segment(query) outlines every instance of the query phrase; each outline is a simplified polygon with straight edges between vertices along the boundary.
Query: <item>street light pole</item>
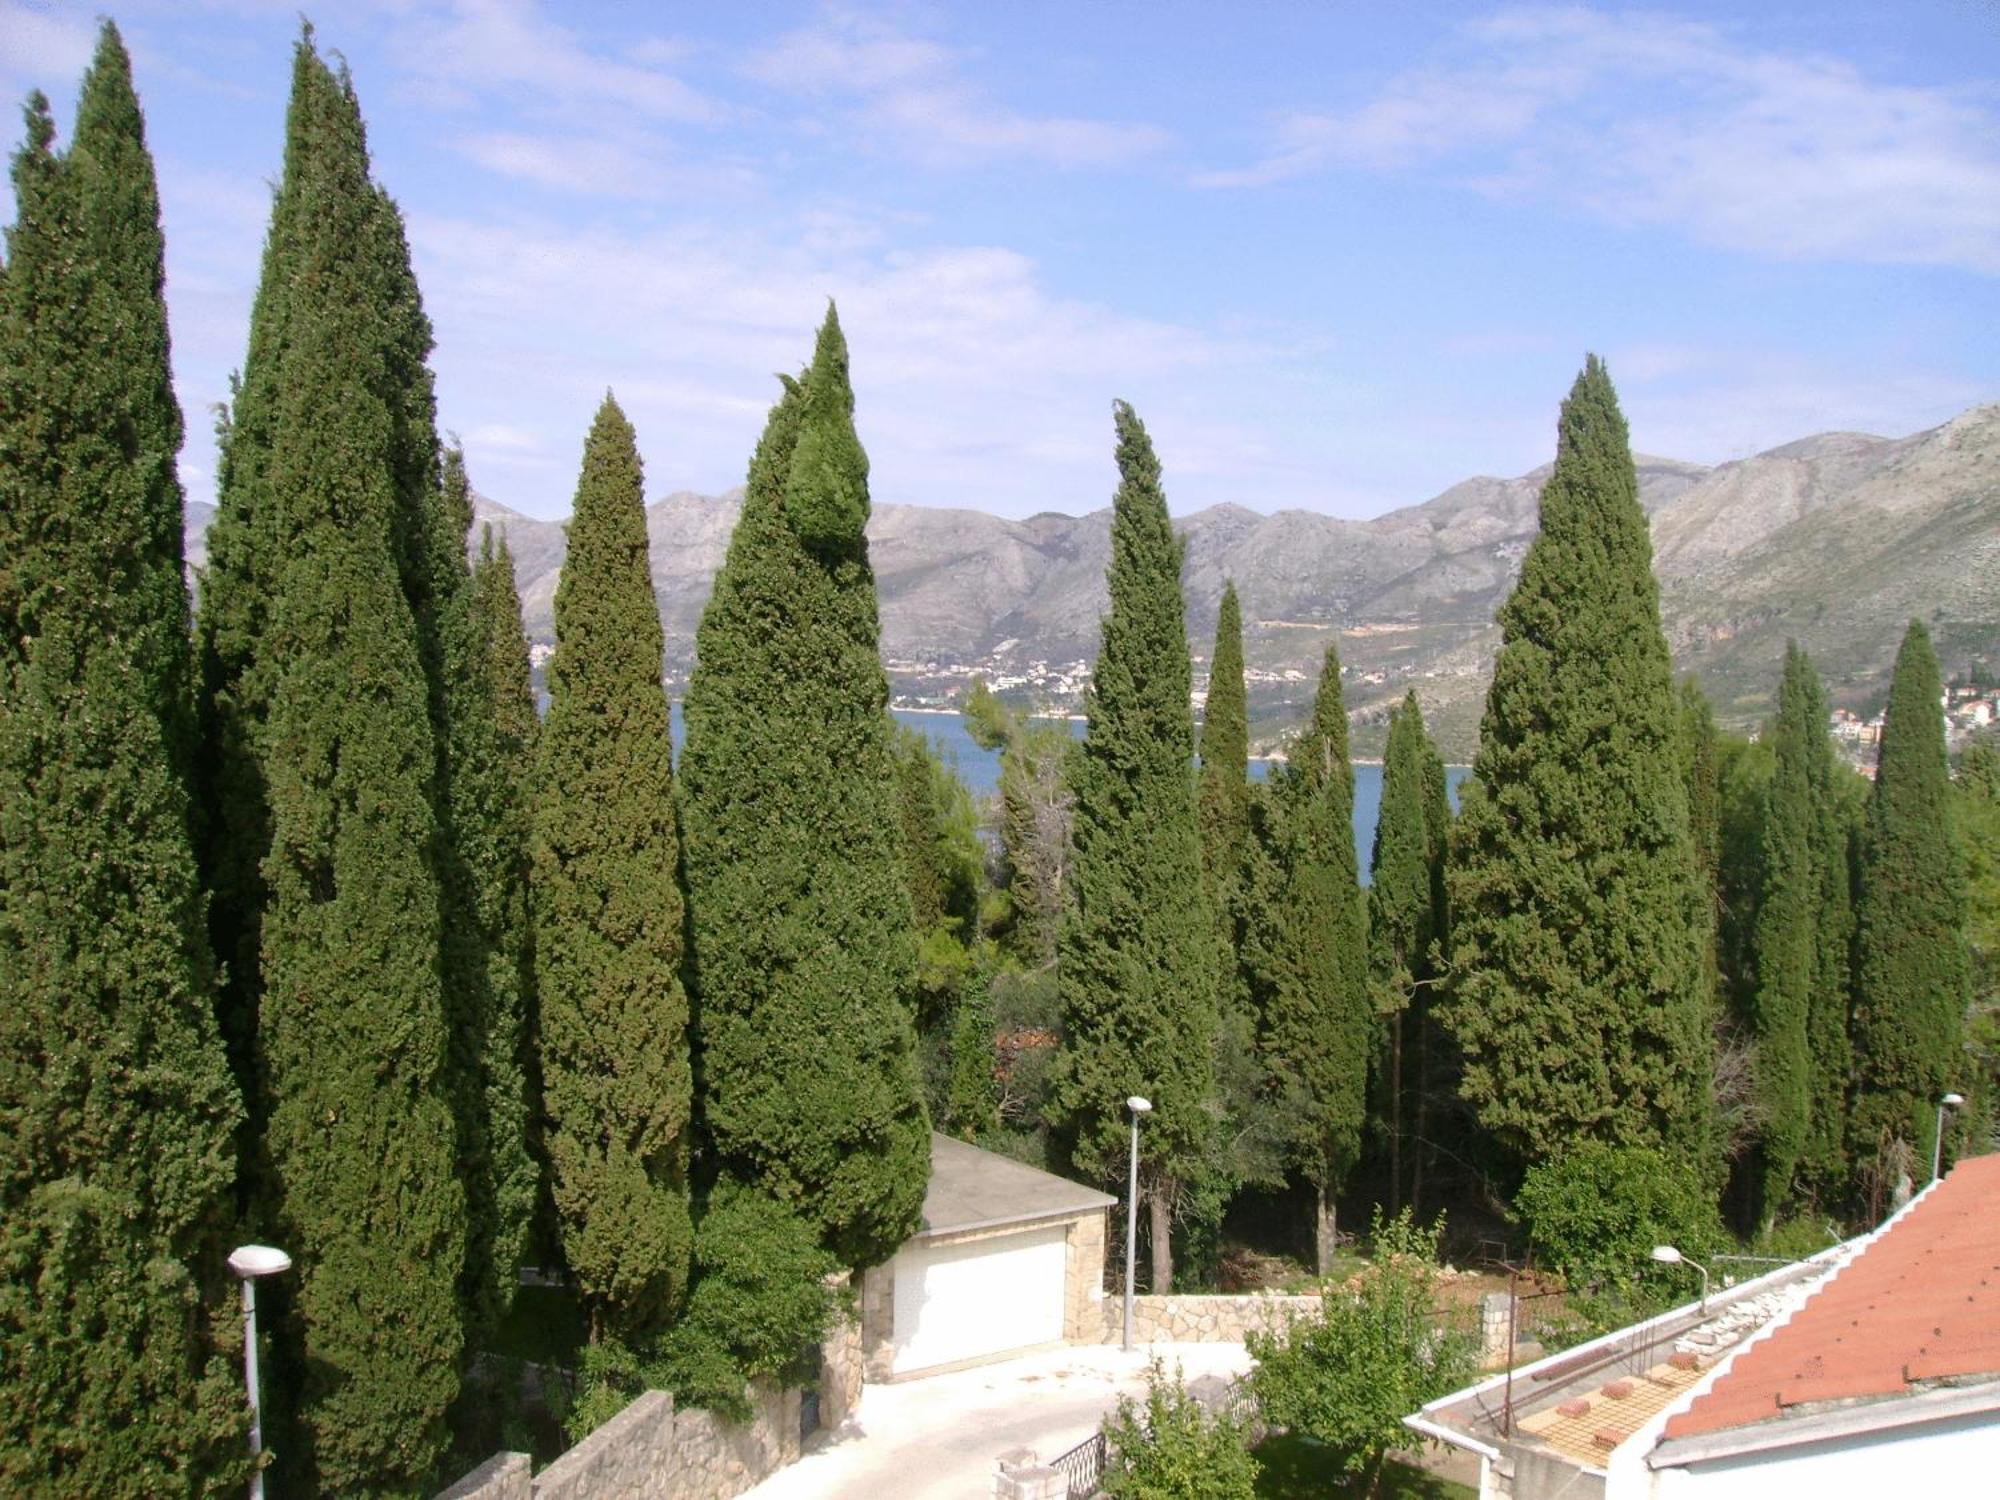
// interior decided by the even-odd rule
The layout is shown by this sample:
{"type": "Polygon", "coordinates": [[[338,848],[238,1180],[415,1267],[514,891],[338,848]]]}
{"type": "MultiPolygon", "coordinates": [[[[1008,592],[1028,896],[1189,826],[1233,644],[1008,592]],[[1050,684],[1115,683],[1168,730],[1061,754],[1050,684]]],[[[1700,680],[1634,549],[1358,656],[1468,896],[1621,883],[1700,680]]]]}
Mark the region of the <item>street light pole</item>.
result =
{"type": "Polygon", "coordinates": [[[1123,1326],[1123,1351],[1130,1352],[1133,1347],[1135,1257],[1137,1216],[1139,1123],[1142,1115],[1151,1111],[1150,1101],[1140,1096],[1130,1096],[1126,1102],[1132,1114],[1128,1191],[1128,1215],[1124,1287],[1123,1326]]]}
{"type": "Polygon", "coordinates": [[[1963,1096],[1955,1092],[1950,1092],[1942,1096],[1937,1105],[1937,1120],[1934,1138],[1934,1148],[1932,1182],[1938,1181],[1941,1175],[1942,1141],[1946,1109],[1955,1109],[1964,1103],[1963,1096]]]}
{"type": "Polygon", "coordinates": [[[250,1444],[252,1467],[249,1488],[250,1500],[264,1500],[265,1492],[262,1464],[261,1411],[257,1353],[255,1283],[258,1278],[283,1272],[291,1268],[291,1258],[283,1251],[260,1245],[247,1245],[238,1248],[227,1258],[230,1269],[241,1278],[244,1321],[246,1387],[251,1413],[250,1444]]]}
{"type": "Polygon", "coordinates": [[[1687,1264],[1694,1267],[1700,1274],[1702,1286],[1700,1308],[1704,1317],[1708,1309],[1709,1287],[1709,1273],[1706,1267],[1685,1256],[1679,1249],[1671,1245],[1656,1245],[1650,1252],[1651,1260],[1666,1264],[1687,1264]]]}

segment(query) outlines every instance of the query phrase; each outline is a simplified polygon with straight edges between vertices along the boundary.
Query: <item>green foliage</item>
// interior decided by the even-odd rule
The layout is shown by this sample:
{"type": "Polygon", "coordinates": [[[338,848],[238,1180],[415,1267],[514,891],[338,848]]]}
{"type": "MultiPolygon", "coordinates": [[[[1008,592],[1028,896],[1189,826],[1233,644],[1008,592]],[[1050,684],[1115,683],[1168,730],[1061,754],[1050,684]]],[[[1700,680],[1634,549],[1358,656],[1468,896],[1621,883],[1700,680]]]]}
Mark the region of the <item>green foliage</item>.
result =
{"type": "Polygon", "coordinates": [[[990,976],[978,974],[963,989],[953,1018],[950,1045],[950,1073],[944,1121],[955,1136],[971,1142],[999,1128],[999,1089],[996,1069],[994,1016],[990,993],[990,976]]]}
{"type": "Polygon", "coordinates": [[[1127,1152],[1124,1099],[1139,1093],[1155,1105],[1142,1136],[1142,1172],[1154,1194],[1201,1173],[1210,1147],[1211,1047],[1216,1015],[1216,946],[1202,886],[1201,845],[1195,802],[1189,660],[1180,583],[1183,550],[1169,523],[1158,463],[1139,417],[1122,401],[1114,406],[1120,484],[1114,498],[1110,599],[1089,702],[1088,732],[1070,767],[1075,795],[1070,892],[1058,944],[1063,1038],[1053,1093],[1056,1118],[1076,1169],[1100,1181],[1118,1176],[1127,1152]]]}
{"type": "Polygon", "coordinates": [[[692,1081],[687,1037],[688,1009],[680,978],[683,922],[668,705],[661,679],[662,633],[649,567],[640,464],[630,423],[608,395],[588,434],[555,612],[556,650],[549,667],[550,707],[541,735],[534,845],[535,954],[548,1151],[565,1257],[575,1275],[596,1337],[649,1338],[667,1325],[685,1291],[692,1237],[686,1176],[692,1081]]]}
{"type": "Polygon", "coordinates": [[[873,577],[861,523],[832,527],[857,492],[865,509],[865,464],[853,439],[845,341],[830,310],[807,374],[787,385],[752,459],[744,507],[702,621],[685,706],[687,730],[681,779],[702,1059],[704,1126],[727,1170],[761,1185],[811,1223],[843,1261],[858,1267],[884,1259],[917,1226],[930,1150],[914,1036],[914,927],[902,854],[873,577]],[[794,511],[814,519],[807,536],[794,529],[794,511]]]}
{"type": "Polygon", "coordinates": [[[1054,963],[1069,858],[1074,797],[1066,767],[1077,744],[1064,724],[1033,721],[1008,709],[976,676],[960,707],[969,736],[984,749],[1000,751],[996,828],[1001,854],[999,879],[1005,891],[1005,914],[998,926],[1000,939],[1020,961],[1038,967],[1054,963]]]}
{"type": "Polygon", "coordinates": [[[1240,605],[1233,582],[1224,583],[1199,746],[1200,762],[1197,792],[1205,889],[1226,952],[1233,955],[1238,945],[1235,928],[1249,829],[1248,735],[1240,605]]]}
{"type": "Polygon", "coordinates": [[[1291,1158],[1328,1203],[1359,1155],[1372,1024],[1367,986],[1367,939],[1352,827],[1353,778],[1337,651],[1328,647],[1310,720],[1289,750],[1267,826],[1278,853],[1265,870],[1258,927],[1253,937],[1262,1051],[1291,1115],[1291,1158]]]}
{"type": "Polygon", "coordinates": [[[1759,1197],[1762,1219],[1771,1217],[1787,1204],[1806,1143],[1813,1100],[1808,1018],[1817,986],[1829,982],[1844,989],[1846,965],[1830,977],[1817,972],[1821,883],[1816,825],[1824,789],[1813,786],[1810,761],[1814,742],[1827,736],[1824,693],[1805,653],[1788,642],[1773,742],[1775,769],[1762,839],[1763,886],[1754,940],[1757,986],[1752,1011],[1757,1041],[1756,1083],[1761,1120],[1759,1197]]]}
{"type": "Polygon", "coordinates": [[[405,310],[384,303],[409,287],[386,250],[393,207],[371,184],[359,112],[350,82],[327,69],[307,40],[298,46],[281,205],[290,194],[297,209],[286,284],[287,334],[275,356],[264,472],[278,515],[266,518],[274,585],[253,671],[265,684],[267,718],[254,742],[268,796],[270,848],[263,861],[262,982],[257,1037],[265,1093],[271,1227],[297,1260],[296,1295],[280,1324],[278,1378],[298,1400],[298,1428],[280,1454],[294,1484],[401,1494],[423,1488],[444,1448],[444,1412],[457,1388],[465,1202],[454,1172],[455,1136],[442,1068],[449,1038],[440,981],[439,826],[433,800],[438,764],[421,637],[401,570],[425,472],[411,457],[405,310]]]}
{"type": "Polygon", "coordinates": [[[703,1407],[734,1421],[748,1420],[750,1412],[744,1385],[752,1379],[794,1384],[813,1378],[806,1365],[842,1308],[840,1295],[826,1282],[837,1263],[816,1244],[810,1227],[784,1204],[726,1179],[717,1186],[702,1217],[695,1240],[695,1284],[684,1315],[656,1344],[633,1347],[613,1337],[585,1349],[576,1394],[563,1416],[571,1441],[579,1441],[646,1389],[671,1390],[679,1407],[703,1407]]]}
{"type": "Polygon", "coordinates": [[[1254,1500],[1259,1466],[1249,1451],[1249,1421],[1235,1411],[1208,1412],[1156,1358],[1148,1366],[1145,1402],[1124,1395],[1102,1426],[1108,1449],[1102,1492],[1114,1500],[1254,1500]]]}
{"type": "Polygon", "coordinates": [[[1607,371],[1593,355],[1561,409],[1556,463],[1540,499],[1541,528],[1499,621],[1503,632],[1476,759],[1455,826],[1451,897],[1455,980],[1446,1019],[1465,1055],[1463,1090],[1487,1130],[1524,1158],[1547,1154],[1579,1139],[1668,1144],[1690,1159],[1709,1145],[1710,1045],[1705,942],[1708,914],[1692,841],[1680,720],[1627,433],[1607,371]]]}
{"type": "Polygon", "coordinates": [[[1350,1476],[1378,1472],[1388,1451],[1407,1447],[1412,1439],[1401,1418],[1466,1382],[1476,1368],[1477,1338],[1471,1330],[1441,1316],[1437,1303],[1439,1224],[1427,1229],[1415,1226],[1408,1210],[1386,1221],[1378,1208],[1373,1225],[1373,1263],[1343,1284],[1324,1285],[1319,1312],[1298,1318],[1280,1333],[1252,1332],[1245,1341],[1255,1363],[1248,1382],[1265,1422],[1326,1445],[1336,1466],[1350,1476]]]}
{"type": "Polygon", "coordinates": [[[1938,667],[1925,626],[1913,619],[1899,649],[1883,728],[1861,859],[1855,949],[1855,1058],[1858,1077],[1850,1134],[1853,1151],[1873,1173],[1878,1194],[1891,1174],[1896,1142],[1904,1143],[1919,1164],[1931,1156],[1938,1096],[1965,1081],[1956,1076],[1972,977],[1964,930],[1967,904],[1964,864],[1952,837],[1938,667]]]}
{"type": "MultiPolygon", "coordinates": [[[[539,725],[512,558],[503,536],[496,550],[489,527],[470,581],[470,637],[460,708],[453,716],[455,741],[453,795],[463,811],[456,820],[457,854],[470,881],[482,974],[475,992],[481,1004],[464,1033],[473,1044],[487,1149],[477,1167],[492,1229],[479,1256],[468,1247],[468,1264],[492,1292],[492,1307],[502,1314],[512,1298],[542,1189],[539,1168],[531,1148],[531,1089],[526,1061],[534,1002],[534,965],[529,881],[532,855],[534,773],[539,725]]],[[[446,490],[463,481],[463,464],[448,454],[446,490]]]]}
{"type": "Polygon", "coordinates": [[[1591,1142],[1531,1168],[1514,1200],[1513,1210],[1527,1226],[1540,1262],[1576,1282],[1604,1279],[1623,1284],[1642,1276],[1659,1283],[1688,1274],[1649,1260],[1654,1245],[1672,1244],[1699,1262],[1727,1244],[1713,1195],[1690,1162],[1657,1148],[1591,1142]]]}
{"type": "Polygon", "coordinates": [[[182,498],[173,463],[181,426],[169,383],[157,196],[125,49],[108,22],[81,90],[76,142],[60,160],[51,153],[53,125],[38,95],[14,173],[17,212],[0,299],[0,928],[0,1401],[0,1489],[23,1494],[114,1496],[200,1493],[240,1481],[243,1422],[236,1373],[214,1342],[232,1326],[220,1273],[239,1109],[213,1013],[214,983],[188,821],[189,636],[181,567],[182,498]]]}

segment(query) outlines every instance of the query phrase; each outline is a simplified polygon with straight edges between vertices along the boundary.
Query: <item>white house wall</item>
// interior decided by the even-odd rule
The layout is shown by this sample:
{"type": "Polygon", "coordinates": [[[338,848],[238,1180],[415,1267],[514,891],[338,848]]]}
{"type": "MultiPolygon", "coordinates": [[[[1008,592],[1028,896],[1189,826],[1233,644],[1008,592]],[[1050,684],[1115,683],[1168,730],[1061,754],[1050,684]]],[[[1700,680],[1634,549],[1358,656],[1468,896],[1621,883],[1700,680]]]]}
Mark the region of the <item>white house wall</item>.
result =
{"type": "Polygon", "coordinates": [[[1931,1422],[1917,1428],[1853,1436],[1652,1472],[1648,1500],[1782,1500],[1793,1495],[1818,1500],[1872,1500],[1877,1497],[2000,1493],[2000,1424],[1990,1412],[1931,1422]]]}

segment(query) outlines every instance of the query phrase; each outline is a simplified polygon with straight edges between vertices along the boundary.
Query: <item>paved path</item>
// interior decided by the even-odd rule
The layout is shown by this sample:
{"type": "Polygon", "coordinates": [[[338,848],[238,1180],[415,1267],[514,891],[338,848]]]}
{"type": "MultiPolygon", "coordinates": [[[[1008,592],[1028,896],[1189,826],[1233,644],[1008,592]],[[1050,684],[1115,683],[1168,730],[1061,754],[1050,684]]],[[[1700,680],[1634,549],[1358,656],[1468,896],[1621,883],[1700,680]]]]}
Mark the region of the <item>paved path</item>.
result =
{"type": "MultiPolygon", "coordinates": [[[[866,1386],[858,1410],[847,1425],[797,1462],[748,1493],[752,1500],[972,1500],[990,1494],[995,1458],[1009,1449],[1026,1446],[1051,1459],[1089,1436],[1122,1392],[1143,1393],[1148,1349],[1125,1354],[1115,1346],[1078,1346],[966,1371],[895,1384],[866,1386]]],[[[1239,1375],[1250,1362],[1242,1344],[1160,1344],[1152,1348],[1171,1372],[1177,1362],[1188,1381],[1208,1374],[1239,1375]]]]}

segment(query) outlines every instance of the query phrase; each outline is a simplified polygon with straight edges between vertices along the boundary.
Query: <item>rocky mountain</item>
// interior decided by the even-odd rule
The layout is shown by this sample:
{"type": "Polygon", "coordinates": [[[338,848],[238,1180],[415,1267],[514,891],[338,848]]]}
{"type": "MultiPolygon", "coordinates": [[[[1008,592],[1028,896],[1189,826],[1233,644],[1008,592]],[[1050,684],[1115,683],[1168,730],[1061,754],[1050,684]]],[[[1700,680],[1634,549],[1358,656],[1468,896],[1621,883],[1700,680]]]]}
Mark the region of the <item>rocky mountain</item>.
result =
{"type": "MultiPolygon", "coordinates": [[[[1787,635],[1799,637],[1823,669],[1837,704],[1879,705],[1903,622],[1917,614],[1931,622],[1947,672],[2000,648],[2000,404],[1975,408],[1937,429],[1896,440],[1851,433],[1824,434],[1713,468],[1661,458],[1639,458],[1642,503],[1651,514],[1666,624],[1680,667],[1698,672],[1726,722],[1752,724],[1767,711],[1787,635]]],[[[1365,521],[1219,505],[1183,518],[1191,636],[1198,659],[1205,656],[1224,579],[1234,578],[1244,601],[1255,735],[1270,743],[1302,715],[1327,643],[1339,644],[1360,749],[1378,745],[1387,709],[1414,685],[1449,752],[1463,758],[1472,746],[1497,633],[1491,621],[1533,536],[1544,467],[1513,479],[1470,478],[1429,501],[1365,521]]],[[[883,650],[900,694],[947,698],[978,668],[1030,695],[1061,697],[1095,651],[1108,555],[1109,511],[1006,520],[971,511],[878,505],[869,534],[882,597],[883,650]]],[[[718,497],[672,493],[648,507],[653,566],[668,638],[668,677],[681,680],[691,664],[694,630],[741,503],[740,490],[718,497]]],[[[481,498],[477,514],[506,532],[517,559],[531,636],[548,641],[563,530],[481,498]]]]}

